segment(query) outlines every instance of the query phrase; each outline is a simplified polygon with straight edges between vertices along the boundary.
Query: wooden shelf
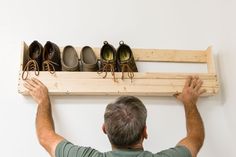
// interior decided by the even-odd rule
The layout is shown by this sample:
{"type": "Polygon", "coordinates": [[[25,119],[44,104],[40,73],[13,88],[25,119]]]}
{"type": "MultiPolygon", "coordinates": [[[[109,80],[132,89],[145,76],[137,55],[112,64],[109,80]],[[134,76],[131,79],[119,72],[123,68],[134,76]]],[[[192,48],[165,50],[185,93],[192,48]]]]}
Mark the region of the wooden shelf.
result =
{"type": "MultiPolygon", "coordinates": [[[[124,80],[120,79],[121,77],[121,73],[116,71],[117,82],[114,82],[110,72],[104,80],[102,77],[104,75],[98,75],[97,72],[69,72],[61,71],[54,74],[50,74],[49,72],[40,71],[39,76],[35,76],[33,72],[29,72],[29,77],[36,77],[44,83],[48,87],[50,95],[125,95],[148,96],[172,96],[177,92],[181,92],[186,79],[190,75],[198,75],[204,82],[203,87],[208,91],[202,96],[210,96],[214,95],[218,92],[219,88],[219,84],[218,82],[211,50],[210,46],[207,50],[171,50],[149,49],[132,49],[135,57],[135,61],[156,62],[164,62],[197,63],[206,63],[208,68],[208,73],[170,73],[148,72],[138,72],[134,74],[135,76],[132,82],[126,76],[124,80]]],[[[24,54],[28,51],[28,47],[25,42],[23,44],[19,77],[18,92],[24,95],[28,95],[27,90],[23,86],[23,82],[22,78],[21,78],[24,60],[24,54]]],[[[96,54],[99,59],[100,48],[94,48],[96,54]]],[[[81,49],[80,47],[75,47],[79,55],[81,49]]]]}

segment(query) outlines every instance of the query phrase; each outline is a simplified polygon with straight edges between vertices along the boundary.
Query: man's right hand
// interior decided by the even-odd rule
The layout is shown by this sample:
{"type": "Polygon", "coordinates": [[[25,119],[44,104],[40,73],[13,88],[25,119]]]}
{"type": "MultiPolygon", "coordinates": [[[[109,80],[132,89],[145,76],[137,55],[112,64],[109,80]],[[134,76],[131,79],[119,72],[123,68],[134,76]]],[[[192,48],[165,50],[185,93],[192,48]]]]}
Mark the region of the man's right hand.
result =
{"type": "Polygon", "coordinates": [[[182,91],[182,93],[179,93],[175,94],[176,98],[181,101],[186,105],[188,104],[192,104],[192,105],[196,104],[197,101],[199,96],[207,91],[205,89],[201,89],[201,87],[203,83],[203,81],[197,76],[191,77],[193,76],[189,76],[186,81],[185,85],[182,91]]]}
{"type": "Polygon", "coordinates": [[[182,93],[176,95],[177,99],[178,99],[183,102],[185,111],[186,121],[186,127],[187,133],[186,137],[181,140],[177,145],[181,146],[185,146],[191,153],[192,157],[196,157],[203,144],[205,136],[203,122],[199,112],[198,111],[196,104],[199,97],[202,94],[207,91],[205,89],[201,89],[203,83],[201,79],[197,76],[193,77],[188,77],[188,78],[182,91],[182,93]]]}
{"type": "Polygon", "coordinates": [[[40,81],[38,79],[32,78],[33,79],[28,79],[24,84],[24,85],[28,90],[29,94],[30,94],[37,104],[41,105],[42,104],[46,104],[50,103],[48,92],[48,90],[46,86],[40,81]]]}

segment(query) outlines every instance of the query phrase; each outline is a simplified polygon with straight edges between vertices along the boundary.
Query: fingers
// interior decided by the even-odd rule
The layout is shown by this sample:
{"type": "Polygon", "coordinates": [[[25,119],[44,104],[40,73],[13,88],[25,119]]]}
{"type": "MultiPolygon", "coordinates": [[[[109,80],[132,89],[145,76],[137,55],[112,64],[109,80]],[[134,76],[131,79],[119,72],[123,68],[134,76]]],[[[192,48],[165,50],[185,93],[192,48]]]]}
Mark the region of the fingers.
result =
{"type": "Polygon", "coordinates": [[[39,84],[36,80],[35,78],[31,78],[31,80],[35,85],[36,86],[40,85],[39,84]]]}
{"type": "Polygon", "coordinates": [[[191,83],[190,86],[190,88],[194,89],[196,85],[196,79],[194,78],[191,83]]]}
{"type": "Polygon", "coordinates": [[[190,86],[190,85],[192,81],[192,76],[188,76],[188,77],[185,83],[185,88],[190,86]]]}
{"type": "Polygon", "coordinates": [[[195,76],[191,78],[193,79],[192,80],[190,84],[190,88],[194,89],[196,85],[198,77],[199,76],[195,76]]]}
{"type": "Polygon", "coordinates": [[[208,90],[204,89],[202,89],[198,91],[199,95],[200,95],[206,92],[208,90]]]}
{"type": "Polygon", "coordinates": [[[36,84],[40,85],[43,85],[43,83],[37,79],[36,78],[32,78],[32,82],[33,80],[36,84]]]}
{"type": "Polygon", "coordinates": [[[206,92],[206,89],[201,89],[202,85],[203,85],[203,81],[197,76],[195,76],[193,82],[192,80],[191,88],[192,86],[195,91],[196,93],[197,91],[198,95],[200,95],[206,92]]]}
{"type": "Polygon", "coordinates": [[[37,79],[35,78],[30,78],[32,79],[27,79],[24,84],[24,87],[31,91],[33,91],[33,90],[38,88],[41,87],[45,87],[43,83],[37,79]]]}
{"type": "Polygon", "coordinates": [[[30,79],[27,79],[25,82],[29,85],[33,87],[36,87],[38,85],[30,79]]]}
{"type": "Polygon", "coordinates": [[[182,101],[182,95],[183,97],[182,93],[181,93],[177,91],[176,90],[175,94],[172,95],[178,100],[182,101]]]}
{"type": "Polygon", "coordinates": [[[190,88],[195,89],[195,88],[198,84],[200,79],[199,80],[199,76],[194,76],[192,79],[191,83],[190,84],[190,88]]]}
{"type": "Polygon", "coordinates": [[[195,89],[197,91],[202,87],[203,81],[199,79],[197,82],[197,86],[196,84],[195,89]]]}
{"type": "Polygon", "coordinates": [[[24,85],[24,87],[30,91],[31,91],[35,88],[34,87],[27,83],[22,84],[24,85]]]}
{"type": "Polygon", "coordinates": [[[177,98],[179,97],[181,93],[177,91],[172,95],[177,98]]]}

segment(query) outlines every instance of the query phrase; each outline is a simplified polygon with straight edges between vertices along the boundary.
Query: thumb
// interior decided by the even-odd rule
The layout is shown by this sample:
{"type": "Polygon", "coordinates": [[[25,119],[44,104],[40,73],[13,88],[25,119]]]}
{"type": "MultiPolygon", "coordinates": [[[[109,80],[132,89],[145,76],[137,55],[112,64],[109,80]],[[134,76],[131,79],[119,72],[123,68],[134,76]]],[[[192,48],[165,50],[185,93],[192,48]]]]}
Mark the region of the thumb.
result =
{"type": "Polygon", "coordinates": [[[182,93],[181,93],[177,91],[173,96],[177,99],[180,100],[182,100],[182,93]]]}

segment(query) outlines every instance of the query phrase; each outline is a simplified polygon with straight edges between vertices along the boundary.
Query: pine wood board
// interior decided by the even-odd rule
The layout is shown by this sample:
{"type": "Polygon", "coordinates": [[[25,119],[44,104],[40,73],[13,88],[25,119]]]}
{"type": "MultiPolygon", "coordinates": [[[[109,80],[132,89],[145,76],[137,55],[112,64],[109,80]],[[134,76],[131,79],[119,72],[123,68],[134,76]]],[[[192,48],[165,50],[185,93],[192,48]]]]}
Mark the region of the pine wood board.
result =
{"type": "MultiPolygon", "coordinates": [[[[205,51],[206,50],[178,50],[158,49],[147,49],[137,48],[133,48],[132,50],[136,61],[153,62],[173,62],[192,63],[206,63],[207,61],[207,57],[205,51]]],[[[98,59],[99,57],[100,59],[100,48],[93,48],[94,51],[98,59]]],[[[76,47],[76,49],[79,56],[82,48],[80,47],[79,47],[76,47]]],[[[61,46],[60,50],[63,51],[63,49],[61,46]]]]}
{"type": "MultiPolygon", "coordinates": [[[[111,74],[107,74],[107,78],[103,79],[102,75],[92,72],[57,72],[53,75],[47,72],[41,72],[37,78],[43,82],[49,89],[50,95],[132,95],[155,96],[171,96],[177,92],[181,92],[184,85],[186,78],[189,76],[185,74],[171,75],[165,74],[159,75],[155,73],[135,73],[135,78],[131,81],[126,75],[124,80],[121,79],[121,73],[116,73],[116,78],[117,82],[114,82],[111,74]]],[[[215,95],[218,91],[219,85],[214,75],[207,76],[206,73],[198,76],[204,81],[203,88],[207,89],[207,93],[203,96],[215,95]]],[[[24,82],[21,78],[21,73],[19,73],[19,92],[24,95],[28,94],[23,86],[23,82],[24,82]]],[[[29,72],[29,78],[34,77],[34,72],[29,72]]]]}

